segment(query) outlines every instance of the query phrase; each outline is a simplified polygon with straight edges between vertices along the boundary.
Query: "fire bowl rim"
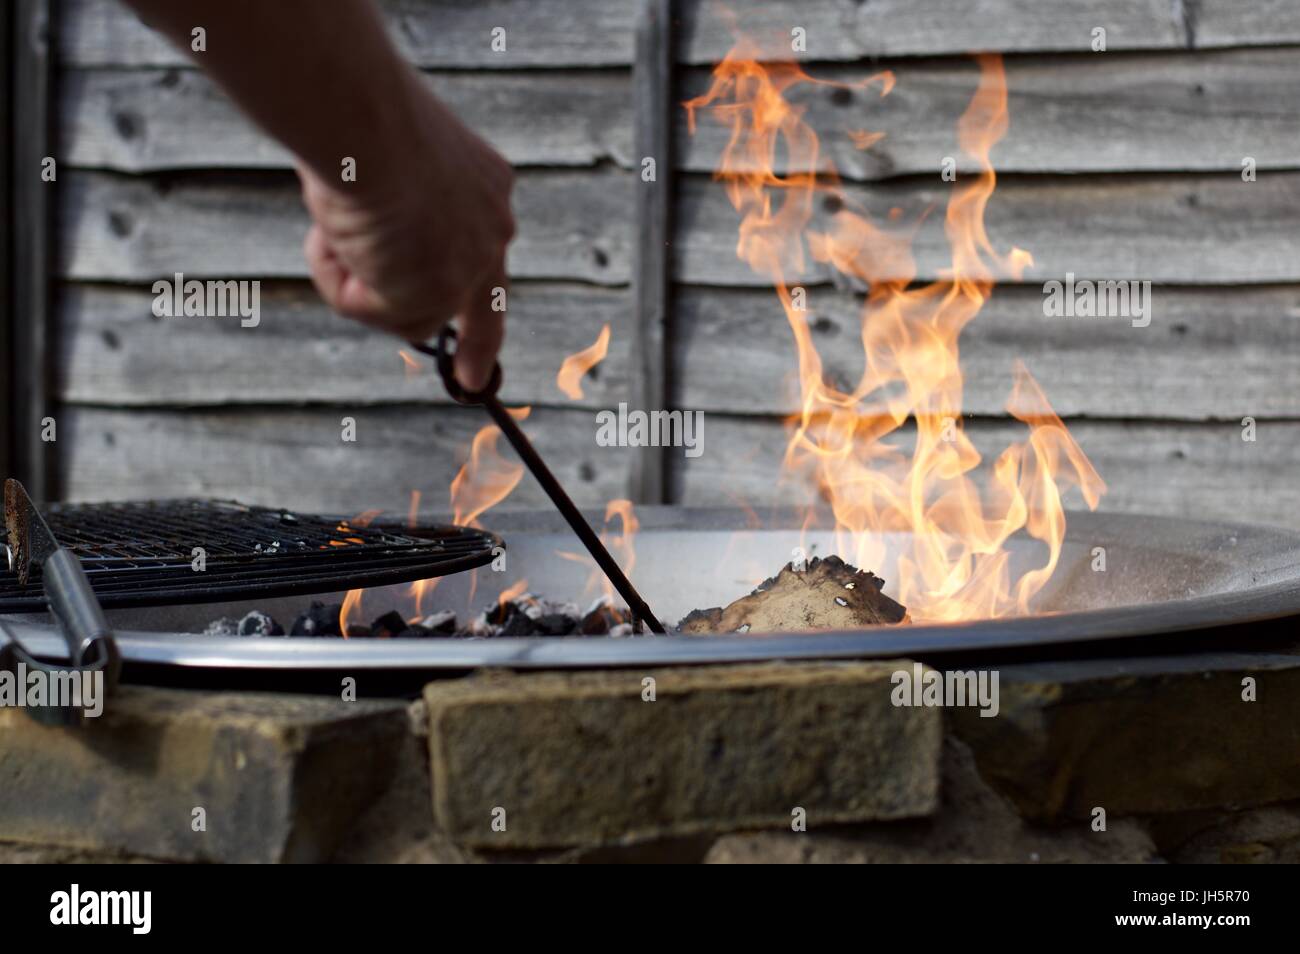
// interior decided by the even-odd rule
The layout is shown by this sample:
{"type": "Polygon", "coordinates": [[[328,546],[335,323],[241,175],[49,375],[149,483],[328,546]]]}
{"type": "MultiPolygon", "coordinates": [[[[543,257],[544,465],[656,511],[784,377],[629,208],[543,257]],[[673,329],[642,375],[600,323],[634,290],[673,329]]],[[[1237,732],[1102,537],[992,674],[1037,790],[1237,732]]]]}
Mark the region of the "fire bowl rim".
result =
{"type": "MultiPolygon", "coordinates": [[[[539,637],[370,641],[303,637],[262,639],[125,631],[116,635],[125,662],[203,669],[306,671],[361,670],[576,669],[824,659],[931,657],[998,650],[1059,649],[1094,643],[1103,651],[1120,650],[1126,642],[1152,638],[1176,652],[1179,638],[1196,631],[1300,616],[1300,533],[1269,527],[1131,514],[1068,512],[1068,521],[1093,531],[1123,524],[1126,534],[1158,539],[1172,535],[1241,540],[1247,552],[1283,554],[1288,578],[1226,593],[1146,604],[994,620],[802,634],[746,634],[625,638],[539,637]]],[[[642,529],[743,529],[742,510],[681,507],[637,507],[642,529]]],[[[52,625],[11,618],[6,621],[32,653],[50,659],[62,659],[64,640],[52,625]]],[[[492,529],[509,539],[510,532],[547,532],[564,528],[557,514],[521,511],[497,515],[492,529]]],[[[780,527],[782,518],[802,519],[799,511],[765,511],[766,526],[780,527]]]]}

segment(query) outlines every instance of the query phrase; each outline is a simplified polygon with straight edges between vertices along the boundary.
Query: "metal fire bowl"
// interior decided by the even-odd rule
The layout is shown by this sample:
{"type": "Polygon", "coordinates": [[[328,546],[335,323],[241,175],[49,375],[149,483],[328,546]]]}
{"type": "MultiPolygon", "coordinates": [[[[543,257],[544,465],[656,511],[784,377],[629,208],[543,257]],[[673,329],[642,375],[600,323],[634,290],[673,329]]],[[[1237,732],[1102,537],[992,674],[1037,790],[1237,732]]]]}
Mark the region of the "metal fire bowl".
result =
{"type": "MultiPolygon", "coordinates": [[[[262,608],[287,625],[308,603],[308,597],[242,603],[111,611],[124,661],[151,667],[272,671],[444,671],[486,667],[537,669],[664,665],[800,659],[917,657],[938,660],[987,651],[1020,655],[1124,654],[1140,643],[1146,651],[1177,652],[1210,634],[1226,648],[1242,648],[1241,633],[1259,631],[1261,622],[1300,618],[1300,534],[1270,528],[1126,515],[1071,513],[1059,567],[1028,616],[952,624],[870,628],[856,631],[704,637],[427,639],[405,640],[210,637],[197,635],[214,618],[262,608]],[[1096,570],[1098,547],[1105,550],[1105,571],[1096,570]]],[[[810,556],[834,552],[831,532],[800,532],[802,516],[793,512],[762,513],[763,528],[748,529],[742,511],[642,507],[632,577],[661,619],[672,624],[692,608],[725,605],[786,564],[801,541],[810,556]]],[[[444,578],[426,599],[425,610],[452,608],[463,618],[493,601],[502,590],[524,577],[534,593],[560,599],[599,592],[587,589],[591,566],[556,555],[581,550],[557,515],[548,513],[492,514],[493,530],[505,537],[508,553],[506,572],[480,570],[444,578]]],[[[34,653],[59,659],[64,642],[43,617],[7,617],[19,637],[34,653]]],[[[391,608],[407,609],[399,588],[367,591],[364,615],[377,616],[391,608]]],[[[1042,564],[1045,549],[1028,539],[1012,546],[1012,575],[1042,564]]],[[[866,567],[884,578],[889,593],[902,537],[885,538],[888,554],[882,566],[866,567]]]]}

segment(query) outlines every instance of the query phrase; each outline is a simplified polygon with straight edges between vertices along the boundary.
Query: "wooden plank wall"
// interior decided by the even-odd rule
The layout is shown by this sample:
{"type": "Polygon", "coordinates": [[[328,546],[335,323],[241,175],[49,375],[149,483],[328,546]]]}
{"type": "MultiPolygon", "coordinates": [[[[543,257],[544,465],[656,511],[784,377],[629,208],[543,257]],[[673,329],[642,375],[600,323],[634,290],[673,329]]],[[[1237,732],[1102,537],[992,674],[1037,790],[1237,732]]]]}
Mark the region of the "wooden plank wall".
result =
{"type": "MultiPolygon", "coordinates": [[[[67,172],[61,179],[58,325],[64,430],[59,442],[65,495],[82,499],[201,494],[348,512],[377,506],[405,512],[412,490],[434,510],[448,505],[448,487],[486,415],[450,405],[434,373],[407,376],[396,341],[330,315],[312,289],[300,250],[307,223],[287,154],[248,124],[211,82],[113,0],[63,0],[59,143],[67,172]],[[151,315],[151,282],[180,271],[188,278],[262,279],[261,326],[242,329],[237,319],[156,320],[151,315]],[[343,418],[356,420],[356,443],[341,440],[343,418]]],[[[593,61],[564,37],[562,4],[508,3],[488,18],[467,4],[387,3],[397,38],[425,71],[430,85],[519,168],[515,207],[520,229],[508,263],[512,281],[505,399],[535,407],[526,427],[575,499],[595,507],[629,492],[630,454],[595,445],[594,409],[628,399],[634,250],[631,26],[611,60],[593,61]],[[614,329],[609,356],[584,382],[585,398],[571,401],[554,384],[563,356],[590,345],[606,322],[614,329]],[[490,51],[491,28],[507,26],[507,53],[490,51]]],[[[508,502],[515,506],[544,506],[541,490],[526,476],[508,502]]]]}
{"type": "MultiPolygon", "coordinates": [[[[992,155],[1000,177],[987,214],[993,245],[1029,249],[1036,262],[1020,285],[1002,285],[962,339],[969,432],[991,451],[1020,433],[1003,414],[1012,357],[1023,357],[1110,486],[1104,508],[1300,525],[1300,5],[1286,0],[985,0],[976,19],[943,0],[786,0],[735,5],[740,24],[762,34],[806,30],[808,68],[819,77],[850,80],[887,67],[899,78],[891,96],[820,89],[803,103],[854,200],[874,212],[942,210],[951,186],[938,175],[943,156],[960,157],[953,128],[977,83],[968,49],[1005,51],[1011,130],[992,155]],[[1155,283],[1152,324],[1042,317],[1042,282],[1069,272],[1096,279],[1148,279],[1155,283]],[[840,132],[864,126],[889,130],[888,138],[863,153],[840,132]],[[1106,28],[1108,52],[1091,52],[1092,30],[1106,28]],[[1257,441],[1241,441],[1242,417],[1257,419],[1257,441]],[[1242,157],[1256,160],[1257,181],[1242,181],[1242,157]]],[[[479,419],[444,403],[431,377],[405,378],[394,344],[329,316],[311,291],[298,247],[306,224],[285,154],[245,124],[206,79],[111,0],[61,0],[60,107],[59,394],[68,423],[58,442],[65,494],[78,499],[199,492],[309,508],[403,507],[411,489],[438,506],[479,419]],[[157,321],[150,316],[149,282],[180,270],[190,277],[265,278],[261,328],[212,320],[157,321]],[[336,439],[343,415],[358,418],[358,445],[336,439]]],[[[630,283],[638,262],[632,221],[637,171],[631,68],[638,3],[633,0],[499,0],[495,4],[389,0],[394,35],[440,93],[519,167],[507,399],[539,406],[529,425],[581,502],[598,504],[627,492],[631,454],[595,447],[592,411],[627,399],[633,368],[630,283]],[[611,350],[578,403],[564,399],[552,382],[562,356],[591,342],[605,321],[614,326],[611,350]],[[507,53],[491,53],[486,39],[498,24],[509,28],[507,53]]],[[[726,139],[708,119],[688,138],[678,111],[670,379],[677,404],[706,411],[704,456],[669,455],[671,495],[682,503],[771,502],[799,492],[776,479],[785,415],[795,410],[791,337],[773,295],[735,256],[737,217],[709,174],[726,139]]],[[[813,330],[831,375],[848,382],[860,372],[857,295],[819,270],[807,275],[813,330]]],[[[708,2],[677,0],[678,96],[699,92],[731,41],[728,27],[708,2]]],[[[949,262],[940,228],[917,234],[918,278],[935,278],[949,262]]],[[[538,506],[539,492],[525,479],[511,503],[538,506]]]]}

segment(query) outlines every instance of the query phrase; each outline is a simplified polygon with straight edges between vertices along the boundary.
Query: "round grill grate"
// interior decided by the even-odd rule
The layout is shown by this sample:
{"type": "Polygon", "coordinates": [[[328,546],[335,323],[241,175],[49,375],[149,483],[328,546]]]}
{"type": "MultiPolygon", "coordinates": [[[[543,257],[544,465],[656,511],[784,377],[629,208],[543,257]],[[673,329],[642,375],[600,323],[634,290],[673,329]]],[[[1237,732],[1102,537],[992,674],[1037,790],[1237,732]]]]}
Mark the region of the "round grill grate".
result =
{"type": "MultiPolygon", "coordinates": [[[[451,525],[404,526],[380,520],[340,519],[221,501],[188,499],[147,502],[51,505],[43,513],[55,537],[78,556],[96,594],[104,608],[198,603],[331,592],[429,579],[486,565],[503,542],[489,532],[451,525]],[[206,568],[194,569],[199,550],[206,568]]],[[[11,569],[0,565],[0,613],[44,612],[46,603],[38,570],[23,587],[11,569]]]]}

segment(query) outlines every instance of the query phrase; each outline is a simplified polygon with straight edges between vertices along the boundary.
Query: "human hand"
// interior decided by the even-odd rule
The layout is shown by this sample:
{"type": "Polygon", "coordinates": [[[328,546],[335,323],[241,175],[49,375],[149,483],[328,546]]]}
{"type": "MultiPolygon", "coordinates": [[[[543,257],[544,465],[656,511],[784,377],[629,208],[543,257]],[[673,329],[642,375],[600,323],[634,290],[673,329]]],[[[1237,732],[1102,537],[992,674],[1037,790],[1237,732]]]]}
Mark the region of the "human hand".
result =
{"type": "Polygon", "coordinates": [[[381,169],[358,167],[356,182],[330,181],[302,163],[298,167],[305,203],[313,221],[303,247],[313,280],[324,300],[338,313],[411,341],[430,338],[455,316],[459,332],[456,362],[457,379],[470,391],[486,387],[504,337],[504,313],[496,308],[503,300],[495,290],[506,286],[505,252],[516,228],[509,205],[514,173],[506,160],[467,128],[412,75],[380,148],[369,151],[383,157],[381,169]]]}

